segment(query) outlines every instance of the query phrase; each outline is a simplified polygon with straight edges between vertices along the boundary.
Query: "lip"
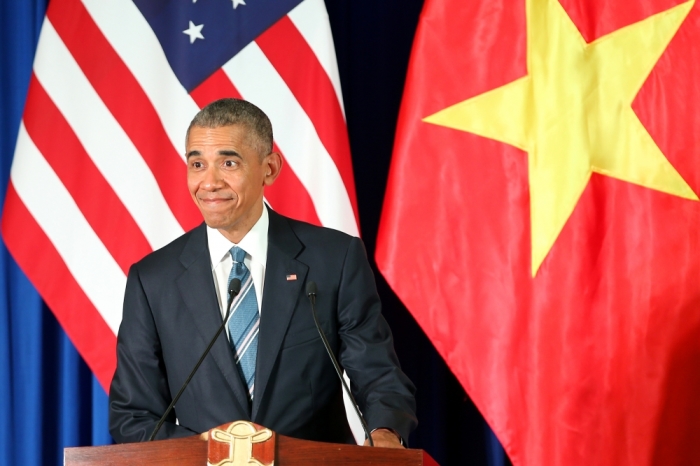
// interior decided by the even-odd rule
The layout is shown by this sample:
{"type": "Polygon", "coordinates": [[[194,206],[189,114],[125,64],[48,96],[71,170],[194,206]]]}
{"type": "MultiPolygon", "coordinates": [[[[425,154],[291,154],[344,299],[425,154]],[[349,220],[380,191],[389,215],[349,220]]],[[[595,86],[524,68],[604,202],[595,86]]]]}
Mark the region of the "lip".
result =
{"type": "Polygon", "coordinates": [[[234,199],[231,198],[222,198],[218,197],[214,198],[206,198],[198,197],[199,202],[211,202],[215,203],[220,202],[224,202],[229,201],[234,199]]]}
{"type": "Polygon", "coordinates": [[[214,207],[221,206],[234,200],[231,198],[198,198],[199,204],[205,206],[210,207],[214,207]]]}

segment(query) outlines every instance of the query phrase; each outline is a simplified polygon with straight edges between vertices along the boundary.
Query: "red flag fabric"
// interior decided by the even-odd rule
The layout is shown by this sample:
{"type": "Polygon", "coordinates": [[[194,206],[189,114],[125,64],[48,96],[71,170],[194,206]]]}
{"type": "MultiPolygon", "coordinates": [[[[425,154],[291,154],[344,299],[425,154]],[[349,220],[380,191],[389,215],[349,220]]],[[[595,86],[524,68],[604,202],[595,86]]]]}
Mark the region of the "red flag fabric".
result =
{"type": "Polygon", "coordinates": [[[464,3],[456,0],[427,0],[419,22],[402,104],[376,252],[378,266],[493,428],[515,465],[700,465],[700,247],[700,115],[694,103],[700,101],[700,11],[694,1],[646,0],[636,2],[597,0],[482,0],[464,3]]]}
{"type": "Polygon", "coordinates": [[[2,233],[9,251],[45,300],[103,387],[108,388],[116,366],[116,334],[121,320],[124,289],[129,266],[203,221],[187,190],[183,140],[189,123],[199,109],[219,97],[243,97],[261,108],[270,116],[275,132],[275,147],[284,157],[284,168],[275,185],[265,192],[268,204],[283,214],[358,235],[354,182],[339,77],[328,17],[323,0],[279,0],[271,4],[256,1],[178,2],[75,0],[51,0],[42,28],[2,217],[2,233]]]}

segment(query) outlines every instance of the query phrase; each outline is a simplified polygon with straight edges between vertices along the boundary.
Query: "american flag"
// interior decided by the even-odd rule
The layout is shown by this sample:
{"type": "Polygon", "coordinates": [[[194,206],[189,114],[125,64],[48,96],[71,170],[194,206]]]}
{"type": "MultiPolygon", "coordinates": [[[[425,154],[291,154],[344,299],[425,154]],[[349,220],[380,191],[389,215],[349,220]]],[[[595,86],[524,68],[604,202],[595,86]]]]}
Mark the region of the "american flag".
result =
{"type": "Polygon", "coordinates": [[[10,252],[44,299],[104,388],[108,389],[116,364],[116,333],[120,324],[126,275],[130,265],[203,221],[187,190],[183,140],[189,122],[200,108],[220,97],[241,97],[254,103],[269,115],[275,132],[275,149],[282,153],[285,166],[275,185],[266,191],[266,199],[273,209],[292,217],[358,235],[356,199],[339,76],[327,12],[322,0],[52,0],[43,24],[12,168],[2,221],[2,233],[10,252]]]}

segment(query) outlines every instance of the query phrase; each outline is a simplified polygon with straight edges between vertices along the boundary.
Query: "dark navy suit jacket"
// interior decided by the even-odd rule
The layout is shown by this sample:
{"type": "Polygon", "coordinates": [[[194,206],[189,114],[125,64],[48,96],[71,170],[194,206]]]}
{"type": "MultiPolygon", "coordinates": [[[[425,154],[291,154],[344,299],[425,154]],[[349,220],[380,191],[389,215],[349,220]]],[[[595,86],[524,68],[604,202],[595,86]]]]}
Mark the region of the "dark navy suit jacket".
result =
{"type": "MultiPolygon", "coordinates": [[[[370,428],[391,427],[405,439],[416,425],[414,387],[400,369],[393,347],[392,336],[383,315],[374,280],[362,241],[343,233],[288,219],[269,209],[268,251],[260,325],[254,399],[250,407],[225,333],[221,334],[159,433],[158,439],[188,436],[234,420],[250,420],[287,436],[322,441],[353,443],[343,406],[341,386],[317,333],[304,287],[309,280],[318,283],[317,314],[338,360],[351,378],[353,392],[370,428]],[[287,275],[296,275],[296,280],[287,280],[287,275]]],[[[126,286],[123,319],[118,333],[117,367],[110,391],[110,432],[117,442],[145,441],[222,322],[213,279],[204,223],[131,267],[126,286]]]]}

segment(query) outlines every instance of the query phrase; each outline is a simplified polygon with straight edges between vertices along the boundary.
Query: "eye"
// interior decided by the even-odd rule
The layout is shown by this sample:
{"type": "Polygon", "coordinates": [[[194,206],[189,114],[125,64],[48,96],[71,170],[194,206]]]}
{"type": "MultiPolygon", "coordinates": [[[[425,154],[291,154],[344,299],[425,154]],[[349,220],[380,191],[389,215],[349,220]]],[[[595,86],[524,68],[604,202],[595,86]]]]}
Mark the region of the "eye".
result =
{"type": "Polygon", "coordinates": [[[238,162],[232,159],[228,159],[224,161],[224,166],[227,168],[235,168],[238,164],[238,162]]]}
{"type": "Polygon", "coordinates": [[[192,168],[197,169],[204,167],[201,161],[192,161],[190,164],[192,168]]]}

